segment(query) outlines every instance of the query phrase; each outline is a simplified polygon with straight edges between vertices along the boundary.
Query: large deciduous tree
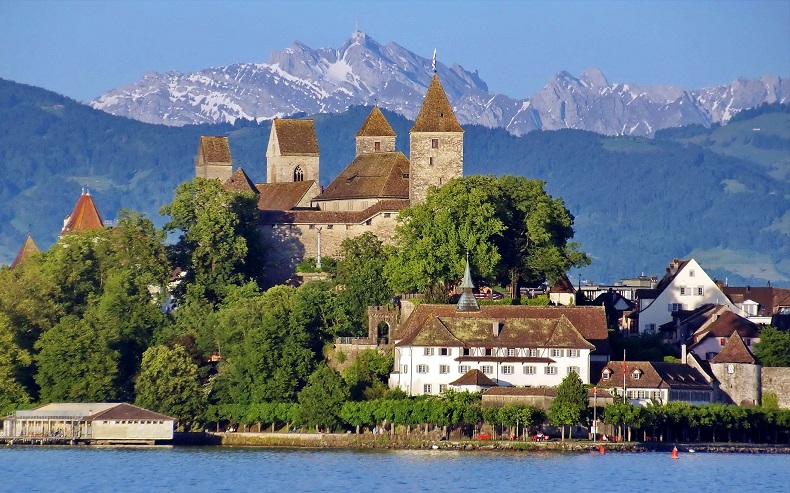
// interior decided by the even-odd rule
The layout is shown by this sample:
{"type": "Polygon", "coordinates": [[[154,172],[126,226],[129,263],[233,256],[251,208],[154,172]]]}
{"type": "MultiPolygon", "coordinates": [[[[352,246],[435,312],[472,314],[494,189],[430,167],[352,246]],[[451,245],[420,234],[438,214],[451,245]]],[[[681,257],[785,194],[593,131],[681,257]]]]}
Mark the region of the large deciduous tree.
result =
{"type": "Polygon", "coordinates": [[[556,426],[560,426],[562,430],[562,438],[564,441],[565,435],[565,426],[571,426],[580,422],[587,411],[588,395],[586,388],[577,373],[571,372],[565,377],[557,388],[556,394],[551,404],[548,412],[551,423],[556,426]]]}
{"type": "Polygon", "coordinates": [[[763,366],[776,367],[790,367],[790,331],[780,331],[774,327],[768,326],[760,330],[760,341],[754,346],[754,354],[759,359],[763,366]]]}
{"type": "Polygon", "coordinates": [[[338,427],[342,422],[340,415],[344,402],[348,400],[349,394],[346,382],[337,371],[322,364],[309,378],[308,383],[298,394],[298,398],[300,405],[300,421],[307,425],[326,428],[328,430],[338,427]]]}
{"type": "Polygon", "coordinates": [[[17,342],[16,335],[9,318],[4,314],[0,312],[0,362],[0,412],[7,412],[17,405],[29,403],[31,399],[28,390],[24,384],[25,374],[32,363],[32,358],[29,352],[21,348],[17,342]]]}

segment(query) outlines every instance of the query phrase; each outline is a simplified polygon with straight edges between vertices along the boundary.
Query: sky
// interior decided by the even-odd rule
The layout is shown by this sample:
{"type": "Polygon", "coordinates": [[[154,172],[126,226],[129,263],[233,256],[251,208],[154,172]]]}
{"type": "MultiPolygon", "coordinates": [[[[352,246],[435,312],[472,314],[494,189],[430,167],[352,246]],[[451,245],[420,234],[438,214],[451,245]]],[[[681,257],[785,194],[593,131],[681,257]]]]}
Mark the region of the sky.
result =
{"type": "Polygon", "coordinates": [[[381,44],[396,43],[424,57],[430,57],[436,47],[439,61],[450,66],[456,62],[468,70],[477,70],[491,91],[522,99],[538,91],[557,72],[565,70],[577,76],[585,67],[599,67],[610,81],[643,85],[670,84],[692,89],[728,83],[739,77],[754,78],[766,75],[790,76],[790,0],[649,1],[509,0],[358,1],[348,0],[226,1],[186,0],[88,1],[0,0],[0,77],[37,86],[86,102],[105,92],[137,80],[150,71],[192,71],[240,62],[264,63],[274,50],[283,50],[297,40],[313,48],[342,46],[357,27],[381,44]]]}

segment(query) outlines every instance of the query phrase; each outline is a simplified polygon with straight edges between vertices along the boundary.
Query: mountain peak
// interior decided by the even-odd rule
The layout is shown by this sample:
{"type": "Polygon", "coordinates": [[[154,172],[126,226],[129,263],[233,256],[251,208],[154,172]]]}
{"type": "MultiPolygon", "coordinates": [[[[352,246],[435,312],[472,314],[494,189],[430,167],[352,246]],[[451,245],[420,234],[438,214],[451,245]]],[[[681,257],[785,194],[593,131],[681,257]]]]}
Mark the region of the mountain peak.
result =
{"type": "Polygon", "coordinates": [[[604,75],[601,70],[595,67],[588,67],[583,70],[579,79],[585,81],[589,83],[594,87],[608,87],[610,84],[608,80],[604,75]]]}

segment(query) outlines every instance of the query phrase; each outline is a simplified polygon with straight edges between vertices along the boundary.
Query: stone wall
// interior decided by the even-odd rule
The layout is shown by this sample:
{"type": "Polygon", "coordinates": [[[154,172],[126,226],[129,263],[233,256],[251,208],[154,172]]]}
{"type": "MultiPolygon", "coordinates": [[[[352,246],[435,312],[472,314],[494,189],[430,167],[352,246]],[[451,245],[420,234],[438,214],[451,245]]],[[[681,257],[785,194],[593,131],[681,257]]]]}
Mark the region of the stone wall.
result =
{"type": "Polygon", "coordinates": [[[395,152],[395,136],[358,136],[356,139],[356,155],[378,152],[395,152]],[[375,150],[375,142],[380,142],[380,148],[375,150]]]}
{"type": "Polygon", "coordinates": [[[223,183],[232,176],[232,165],[223,163],[206,163],[201,155],[199,154],[196,159],[196,177],[211,179],[218,179],[223,183]]]}
{"type": "Polygon", "coordinates": [[[424,201],[430,186],[440,186],[454,178],[463,177],[463,133],[457,132],[413,132],[410,136],[410,200],[413,205],[424,201]],[[438,148],[432,148],[432,139],[438,139],[438,148]]]}
{"type": "Polygon", "coordinates": [[[785,409],[790,409],[790,367],[762,367],[762,394],[771,393],[776,395],[778,399],[779,407],[785,409]]]}
{"type": "Polygon", "coordinates": [[[365,199],[352,199],[342,200],[320,201],[316,201],[315,203],[321,210],[334,211],[362,211],[376,204],[380,201],[378,198],[369,198],[365,199]]]}
{"type": "Polygon", "coordinates": [[[294,170],[297,166],[301,167],[303,174],[303,181],[313,180],[319,182],[319,156],[291,156],[267,155],[267,183],[273,183],[294,182],[294,170]]]}
{"type": "Polygon", "coordinates": [[[724,363],[710,363],[711,371],[718,382],[718,388],[714,388],[713,402],[721,402],[726,404],[745,405],[760,405],[761,401],[760,389],[761,375],[760,366],[752,364],[724,363]]]}

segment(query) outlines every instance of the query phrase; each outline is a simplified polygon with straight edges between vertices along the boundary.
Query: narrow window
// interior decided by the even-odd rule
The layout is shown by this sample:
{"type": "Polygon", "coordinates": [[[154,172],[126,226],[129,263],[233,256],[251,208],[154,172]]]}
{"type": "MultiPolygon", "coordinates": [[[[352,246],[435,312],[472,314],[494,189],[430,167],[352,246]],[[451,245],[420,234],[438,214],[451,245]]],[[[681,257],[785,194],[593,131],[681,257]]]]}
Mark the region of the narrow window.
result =
{"type": "Polygon", "coordinates": [[[374,147],[375,151],[380,151],[381,147],[381,143],[379,141],[375,141],[377,142],[374,142],[374,147]]]}
{"type": "Polygon", "coordinates": [[[431,142],[431,148],[436,149],[440,148],[439,147],[439,139],[432,139],[431,142]]]}
{"type": "Polygon", "coordinates": [[[428,164],[432,166],[433,164],[433,157],[429,157],[429,162],[428,164]]]}
{"type": "Polygon", "coordinates": [[[300,166],[298,166],[294,169],[293,176],[293,181],[295,182],[299,182],[304,181],[304,174],[300,166]]]}
{"type": "Polygon", "coordinates": [[[439,392],[442,393],[446,392],[447,390],[447,385],[445,384],[440,384],[439,387],[439,392]]]}

